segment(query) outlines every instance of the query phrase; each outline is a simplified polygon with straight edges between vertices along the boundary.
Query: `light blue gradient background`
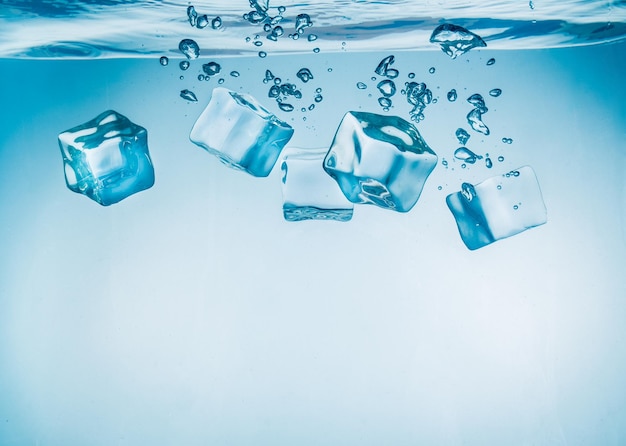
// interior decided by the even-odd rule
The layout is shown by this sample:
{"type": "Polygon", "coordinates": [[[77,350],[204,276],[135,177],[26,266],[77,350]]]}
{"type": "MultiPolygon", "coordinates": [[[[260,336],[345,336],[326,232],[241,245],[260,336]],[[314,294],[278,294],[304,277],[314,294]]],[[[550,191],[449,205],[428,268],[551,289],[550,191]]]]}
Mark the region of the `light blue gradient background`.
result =
{"type": "MultiPolygon", "coordinates": [[[[188,133],[217,82],[197,82],[198,60],[180,81],[177,60],[162,68],[157,60],[45,61],[0,60],[2,113],[0,126],[0,445],[459,445],[626,445],[626,87],[626,45],[597,47],[513,52],[475,51],[453,61],[440,52],[395,53],[402,80],[412,70],[432,88],[440,103],[428,107],[419,130],[437,154],[451,161],[456,127],[464,125],[469,94],[503,88],[501,98],[488,98],[490,137],[472,134],[469,149],[507,158],[489,171],[481,164],[465,170],[436,167],[416,207],[408,215],[358,206],[350,223],[283,221],[279,168],[263,180],[227,168],[188,140],[188,133]],[[56,134],[91,119],[106,109],[115,109],[146,129],[156,172],[156,186],[107,209],[66,189],[56,134]],[[548,224],[471,253],[463,246],[444,198],[464,181],[476,181],[528,164],[536,171],[548,210],[548,224]],[[200,102],[192,105],[177,96],[182,88],[193,88],[200,102]],[[458,102],[450,105],[444,95],[453,86],[460,93],[458,102]],[[511,146],[500,143],[502,136],[515,139],[511,146]],[[489,68],[484,63],[492,56],[498,61],[489,68]]],[[[305,65],[316,75],[303,92],[312,101],[314,87],[321,86],[325,100],[302,122],[300,112],[293,112],[294,146],[328,147],[340,118],[348,110],[379,111],[370,76],[384,54],[344,53],[244,59],[219,59],[227,73],[236,68],[242,77],[226,79],[225,87],[250,93],[275,110],[261,81],[267,67],[285,80],[305,65]],[[368,91],[356,90],[356,81],[368,82],[368,91]]],[[[408,116],[398,95],[396,114],[408,116]]]]}

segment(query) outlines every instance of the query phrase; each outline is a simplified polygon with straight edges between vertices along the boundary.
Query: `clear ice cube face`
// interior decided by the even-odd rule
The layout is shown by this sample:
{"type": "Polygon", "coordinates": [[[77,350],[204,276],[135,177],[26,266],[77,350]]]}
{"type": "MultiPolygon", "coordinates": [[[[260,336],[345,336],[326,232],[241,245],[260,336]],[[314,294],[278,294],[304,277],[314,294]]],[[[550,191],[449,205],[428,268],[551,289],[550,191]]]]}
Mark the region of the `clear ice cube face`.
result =
{"type": "Polygon", "coordinates": [[[86,195],[103,206],[114,204],[136,193],[149,188],[154,184],[154,170],[148,149],[146,129],[133,123],[126,117],[114,111],[105,111],[93,120],[59,134],[58,139],[63,158],[66,183],[70,190],[86,195]]]}
{"type": "Polygon", "coordinates": [[[336,180],[344,194],[351,202],[373,204],[383,208],[403,212],[409,211],[417,202],[428,177],[437,164],[437,155],[432,151],[412,124],[398,117],[351,111],[343,117],[323,164],[325,171],[336,180]]]}
{"type": "Polygon", "coordinates": [[[546,223],[547,219],[547,212],[536,176],[532,168],[528,165],[502,175],[491,177],[476,185],[464,183],[460,192],[448,195],[446,201],[456,221],[459,232],[464,243],[470,250],[481,248],[496,241],[515,235],[528,229],[546,223]]]}
{"type": "Polygon", "coordinates": [[[284,218],[288,221],[319,220],[349,221],[352,217],[354,205],[344,195],[336,182],[323,170],[323,161],[328,149],[302,149],[288,148],[281,163],[282,177],[283,211],[284,218]]]}
{"type": "Polygon", "coordinates": [[[275,164],[282,150],[293,134],[293,129],[259,104],[253,97],[243,94],[239,94],[219,86],[213,90],[210,101],[195,123],[190,134],[191,141],[216,156],[225,164],[236,169],[243,170],[256,177],[264,177],[268,176],[275,164]]]}

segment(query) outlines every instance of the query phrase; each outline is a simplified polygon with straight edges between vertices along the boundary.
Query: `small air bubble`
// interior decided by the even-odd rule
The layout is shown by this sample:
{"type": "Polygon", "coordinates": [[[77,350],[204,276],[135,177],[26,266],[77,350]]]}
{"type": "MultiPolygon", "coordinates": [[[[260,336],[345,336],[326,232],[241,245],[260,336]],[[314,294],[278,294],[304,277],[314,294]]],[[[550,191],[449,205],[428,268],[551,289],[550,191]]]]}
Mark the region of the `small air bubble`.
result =
{"type": "Polygon", "coordinates": [[[309,34],[307,38],[309,42],[311,42],[317,40],[317,35],[313,34],[309,34]]]}
{"type": "Polygon", "coordinates": [[[415,73],[412,72],[408,74],[408,78],[410,79],[414,79],[415,77],[415,73]]]}
{"type": "Polygon", "coordinates": [[[362,82],[358,82],[356,85],[358,89],[363,90],[367,88],[367,85],[366,84],[362,82]]]}
{"type": "Polygon", "coordinates": [[[258,47],[262,46],[263,44],[263,42],[258,40],[256,42],[255,40],[253,44],[258,47]]]}
{"type": "Polygon", "coordinates": [[[202,15],[197,18],[196,26],[198,29],[202,29],[209,25],[209,20],[207,16],[208,15],[202,15]]]}
{"type": "Polygon", "coordinates": [[[500,190],[502,189],[502,186],[501,185],[497,185],[497,189],[500,190]]]}
{"type": "Polygon", "coordinates": [[[392,103],[391,99],[390,99],[386,97],[379,97],[378,100],[379,105],[384,108],[387,108],[391,107],[392,103]]]}
{"type": "Polygon", "coordinates": [[[447,99],[451,102],[452,102],[456,101],[457,97],[457,93],[455,89],[451,89],[447,94],[447,99]]]}
{"type": "Polygon", "coordinates": [[[218,16],[214,18],[211,23],[212,28],[216,30],[221,28],[222,26],[222,21],[221,17],[218,16]]]}
{"type": "Polygon", "coordinates": [[[306,110],[306,107],[302,107],[301,110],[301,112],[306,112],[307,108],[306,110]]]}
{"type": "Polygon", "coordinates": [[[235,77],[239,77],[240,75],[241,74],[237,71],[231,71],[230,74],[230,76],[235,77]]]}
{"type": "Polygon", "coordinates": [[[315,53],[319,53],[320,51],[321,50],[317,47],[313,49],[314,54],[315,53]]]}
{"type": "Polygon", "coordinates": [[[334,70],[332,68],[328,68],[327,70],[328,72],[332,72],[334,70]]]}
{"type": "Polygon", "coordinates": [[[218,80],[218,84],[222,84],[226,81],[222,78],[221,78],[218,80]]]}
{"type": "Polygon", "coordinates": [[[190,67],[190,63],[186,60],[184,60],[179,63],[179,65],[180,69],[184,71],[188,69],[190,67]]]}
{"type": "Polygon", "coordinates": [[[260,51],[258,54],[258,55],[260,58],[264,58],[268,55],[267,54],[265,51],[260,51]]]}
{"type": "Polygon", "coordinates": [[[319,94],[322,92],[322,88],[318,87],[318,89],[317,87],[315,91],[318,95],[319,94]]]}
{"type": "Polygon", "coordinates": [[[513,208],[514,210],[518,210],[519,206],[518,208],[518,205],[514,205],[513,208]]]}
{"type": "Polygon", "coordinates": [[[512,138],[508,138],[504,137],[506,138],[502,138],[502,142],[506,144],[512,144],[513,140],[512,138]]]}
{"type": "Polygon", "coordinates": [[[442,190],[442,186],[438,186],[437,188],[440,192],[442,190]]]}
{"type": "Polygon", "coordinates": [[[444,159],[442,161],[442,165],[445,167],[449,166],[448,165],[448,161],[444,159]]]}
{"type": "Polygon", "coordinates": [[[486,157],[485,162],[487,168],[489,168],[489,169],[493,167],[493,163],[491,159],[492,158],[486,157]]]}
{"type": "Polygon", "coordinates": [[[434,74],[436,70],[435,67],[430,67],[429,70],[428,70],[430,74],[434,74]]]}
{"type": "Polygon", "coordinates": [[[503,156],[499,156],[498,158],[498,162],[502,162],[504,161],[504,157],[503,156]]]}
{"type": "Polygon", "coordinates": [[[282,83],[282,79],[278,77],[275,77],[273,81],[275,85],[280,85],[282,83]]]}
{"type": "Polygon", "coordinates": [[[163,66],[167,66],[169,62],[169,61],[168,57],[164,56],[162,56],[159,60],[160,64],[163,66]]]}
{"type": "Polygon", "coordinates": [[[495,97],[497,97],[501,95],[502,91],[501,89],[497,88],[496,88],[489,91],[490,96],[495,97]]]}
{"type": "Polygon", "coordinates": [[[315,102],[319,102],[318,103],[322,101],[323,99],[323,98],[321,94],[317,94],[314,98],[315,102]]]}
{"type": "Polygon", "coordinates": [[[200,73],[197,77],[199,81],[203,81],[205,80],[205,76],[201,74],[200,73]]]}
{"type": "Polygon", "coordinates": [[[179,77],[180,80],[184,80],[184,76],[182,75],[180,76],[179,77]]]}
{"type": "Polygon", "coordinates": [[[294,106],[290,104],[281,102],[280,104],[279,102],[279,107],[282,111],[286,112],[290,112],[294,110],[294,106]]]}
{"type": "Polygon", "coordinates": [[[182,98],[192,102],[197,102],[197,98],[195,94],[192,91],[185,89],[183,90],[181,90],[180,95],[182,98]]]}
{"type": "Polygon", "coordinates": [[[311,111],[315,109],[315,104],[310,104],[308,108],[309,111],[311,111]]]}
{"type": "Polygon", "coordinates": [[[489,66],[494,65],[496,61],[495,58],[491,58],[487,61],[486,65],[489,66]]]}
{"type": "Polygon", "coordinates": [[[286,7],[284,6],[279,6],[278,8],[278,12],[281,14],[285,12],[286,11],[286,7]]]}

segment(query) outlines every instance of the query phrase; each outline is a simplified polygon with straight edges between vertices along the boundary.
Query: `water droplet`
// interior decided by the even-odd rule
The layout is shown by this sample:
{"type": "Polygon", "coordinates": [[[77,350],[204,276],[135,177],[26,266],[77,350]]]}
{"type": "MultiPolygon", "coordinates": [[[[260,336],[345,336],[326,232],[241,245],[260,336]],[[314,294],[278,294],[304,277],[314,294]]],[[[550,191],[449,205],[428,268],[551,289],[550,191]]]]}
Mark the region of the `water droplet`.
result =
{"type": "Polygon", "coordinates": [[[513,140],[512,138],[508,138],[504,137],[506,138],[502,138],[502,142],[506,144],[512,144],[513,140]]]}
{"type": "Polygon", "coordinates": [[[494,65],[496,61],[495,58],[491,58],[487,61],[486,65],[489,66],[494,65]]]}
{"type": "Polygon", "coordinates": [[[160,57],[159,61],[162,66],[167,66],[169,62],[169,61],[168,57],[164,56],[163,56],[161,57],[160,57]]]}
{"type": "Polygon", "coordinates": [[[313,49],[314,54],[315,53],[319,53],[320,51],[321,50],[317,47],[313,49]]]}
{"type": "Polygon", "coordinates": [[[489,135],[490,133],[489,129],[482,120],[482,115],[480,111],[476,108],[468,113],[467,118],[468,123],[474,131],[481,133],[485,135],[489,135]]]}
{"type": "Polygon", "coordinates": [[[235,77],[239,77],[240,75],[241,74],[237,71],[231,71],[230,74],[230,76],[235,77]]]}
{"type": "Polygon", "coordinates": [[[282,102],[280,104],[279,102],[279,107],[282,111],[286,112],[290,112],[294,110],[294,106],[290,104],[282,102]]]}
{"type": "Polygon", "coordinates": [[[461,145],[465,145],[470,138],[470,134],[465,130],[462,128],[458,128],[455,133],[455,135],[461,145]]]}
{"type": "Polygon", "coordinates": [[[451,102],[452,102],[456,101],[457,97],[457,92],[454,88],[447,93],[447,99],[451,102]]]}
{"type": "Polygon", "coordinates": [[[503,156],[499,156],[498,159],[499,162],[503,162],[505,158],[503,156]]]}
{"type": "Polygon", "coordinates": [[[307,38],[309,42],[311,42],[317,40],[318,36],[314,34],[309,34],[307,38]]]}
{"type": "Polygon", "coordinates": [[[258,54],[258,55],[260,58],[264,58],[268,55],[267,54],[265,51],[260,51],[258,54]]]}
{"type": "Polygon", "coordinates": [[[213,18],[211,22],[211,25],[214,30],[220,29],[222,26],[222,21],[221,17],[217,16],[218,17],[213,18]]]}
{"type": "Polygon", "coordinates": [[[464,198],[468,201],[472,201],[476,194],[475,190],[473,185],[469,183],[462,183],[461,189],[461,193],[464,198]]]}
{"type": "Polygon", "coordinates": [[[180,91],[180,96],[183,98],[191,102],[197,102],[197,100],[198,100],[196,96],[192,91],[185,89],[180,91]]]}
{"type": "Polygon", "coordinates": [[[434,74],[436,70],[435,67],[430,67],[429,69],[429,73],[432,74],[434,74]]]}
{"type": "Polygon", "coordinates": [[[487,46],[481,37],[460,26],[452,24],[442,24],[434,30],[430,38],[430,42],[439,44],[444,52],[453,59],[465,53],[473,48],[487,46]]]}
{"type": "Polygon", "coordinates": [[[501,89],[497,88],[496,88],[489,91],[490,96],[495,97],[497,97],[501,95],[502,91],[501,89]]]}
{"type": "Polygon", "coordinates": [[[492,158],[486,157],[485,159],[485,163],[486,167],[490,169],[491,168],[493,167],[493,163],[491,159],[492,158]]]}
{"type": "Polygon", "coordinates": [[[379,105],[384,108],[388,108],[391,107],[392,103],[391,99],[390,99],[387,97],[379,97],[378,100],[379,105]]]}
{"type": "Polygon", "coordinates": [[[390,97],[396,94],[396,87],[393,81],[389,80],[383,80],[377,84],[377,87],[381,94],[386,97],[390,97]]]}
{"type": "Polygon", "coordinates": [[[301,81],[305,83],[314,78],[311,72],[308,68],[301,68],[297,73],[296,75],[301,81]]]}
{"type": "Polygon", "coordinates": [[[356,86],[357,86],[358,89],[363,90],[367,88],[367,85],[365,83],[361,82],[357,82],[356,86]]]}
{"type": "Polygon", "coordinates": [[[460,160],[470,164],[474,164],[478,159],[482,159],[482,156],[476,154],[467,148],[465,147],[461,147],[454,151],[454,157],[460,160]]]}
{"type": "Polygon", "coordinates": [[[202,15],[197,18],[196,26],[198,29],[202,29],[209,25],[209,20],[207,16],[208,15],[202,15]]]}
{"type": "Polygon", "coordinates": [[[221,66],[217,63],[213,61],[202,65],[202,69],[206,75],[212,76],[218,74],[221,70],[221,66]]]}
{"type": "Polygon", "coordinates": [[[199,55],[200,51],[198,44],[194,40],[190,39],[182,39],[179,44],[179,50],[189,59],[197,59],[199,55]]]}

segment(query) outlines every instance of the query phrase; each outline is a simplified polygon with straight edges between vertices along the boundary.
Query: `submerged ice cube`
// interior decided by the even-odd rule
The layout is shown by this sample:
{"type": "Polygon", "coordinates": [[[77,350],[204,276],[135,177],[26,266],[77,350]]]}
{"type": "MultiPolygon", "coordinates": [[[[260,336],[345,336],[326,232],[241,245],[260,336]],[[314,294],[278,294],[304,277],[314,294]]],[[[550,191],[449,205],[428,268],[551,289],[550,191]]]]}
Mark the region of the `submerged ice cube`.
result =
{"type": "Polygon", "coordinates": [[[348,221],[352,218],[354,205],[344,195],[338,185],[324,170],[322,165],[327,149],[316,149],[310,150],[289,148],[287,154],[283,159],[281,166],[282,174],[283,214],[286,221],[297,221],[318,219],[323,220],[348,221]]]}
{"type": "Polygon", "coordinates": [[[225,164],[236,169],[243,170],[257,177],[268,177],[282,150],[293,134],[293,129],[259,104],[253,97],[243,94],[239,94],[222,87],[218,87],[213,90],[210,101],[195,123],[190,134],[191,141],[216,156],[225,164]]]}
{"type": "Polygon", "coordinates": [[[63,158],[66,183],[70,190],[86,195],[103,206],[114,204],[133,194],[151,187],[154,183],[154,172],[147,144],[147,131],[113,110],[104,112],[91,121],[63,132],[57,137],[63,158]]]}
{"type": "Polygon", "coordinates": [[[456,221],[459,232],[464,243],[471,251],[485,246],[498,240],[512,236],[533,227],[547,223],[547,213],[536,176],[532,168],[527,165],[506,174],[492,177],[476,185],[464,183],[460,192],[448,195],[446,201],[456,221]]]}
{"type": "Polygon", "coordinates": [[[353,203],[366,203],[401,212],[407,212],[413,207],[419,198],[425,182],[437,163],[437,155],[432,151],[412,124],[399,117],[352,111],[345,114],[337,130],[330,148],[324,160],[323,166],[327,173],[335,179],[346,197],[353,203]]]}
{"type": "Polygon", "coordinates": [[[473,48],[487,46],[483,39],[479,36],[460,26],[452,24],[441,24],[433,32],[430,38],[430,42],[439,44],[444,52],[453,59],[465,53],[473,48]]]}

